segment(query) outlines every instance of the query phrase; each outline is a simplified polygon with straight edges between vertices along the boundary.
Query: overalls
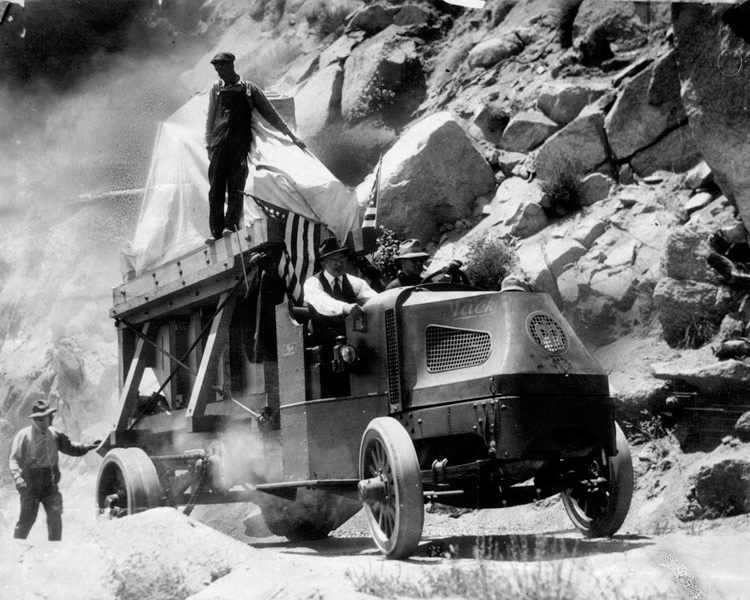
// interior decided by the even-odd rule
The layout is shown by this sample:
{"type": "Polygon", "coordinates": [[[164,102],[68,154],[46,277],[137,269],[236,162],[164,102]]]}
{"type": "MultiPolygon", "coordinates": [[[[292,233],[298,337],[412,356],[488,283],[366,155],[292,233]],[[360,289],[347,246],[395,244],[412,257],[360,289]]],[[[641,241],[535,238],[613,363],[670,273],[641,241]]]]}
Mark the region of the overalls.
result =
{"type": "Polygon", "coordinates": [[[209,193],[209,224],[211,233],[215,239],[220,239],[223,229],[238,230],[243,211],[244,199],[243,192],[249,172],[247,157],[252,141],[251,121],[252,111],[246,91],[221,90],[218,97],[220,116],[216,127],[222,131],[222,140],[212,149],[208,173],[210,186],[209,193]],[[225,195],[227,204],[226,215],[224,211],[225,195]]]}

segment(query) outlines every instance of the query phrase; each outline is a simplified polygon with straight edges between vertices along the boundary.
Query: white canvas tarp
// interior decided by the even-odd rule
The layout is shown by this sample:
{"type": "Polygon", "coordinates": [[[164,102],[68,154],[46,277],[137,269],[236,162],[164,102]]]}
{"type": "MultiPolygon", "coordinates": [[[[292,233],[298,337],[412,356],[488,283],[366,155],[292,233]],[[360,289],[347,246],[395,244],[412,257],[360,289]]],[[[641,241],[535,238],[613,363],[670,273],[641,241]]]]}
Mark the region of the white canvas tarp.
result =
{"type": "MultiPolygon", "coordinates": [[[[204,143],[204,128],[209,94],[204,93],[194,97],[164,122],[157,137],[138,223],[132,243],[123,253],[123,270],[140,273],[183,255],[201,246],[209,235],[208,220],[208,158],[204,143]]],[[[308,152],[302,150],[260,118],[253,116],[253,146],[250,157],[250,172],[245,191],[274,204],[325,224],[338,239],[343,241],[350,230],[354,228],[358,214],[355,190],[345,185],[333,176],[321,162],[308,152]]],[[[244,223],[263,216],[251,198],[245,197],[244,223]]]]}

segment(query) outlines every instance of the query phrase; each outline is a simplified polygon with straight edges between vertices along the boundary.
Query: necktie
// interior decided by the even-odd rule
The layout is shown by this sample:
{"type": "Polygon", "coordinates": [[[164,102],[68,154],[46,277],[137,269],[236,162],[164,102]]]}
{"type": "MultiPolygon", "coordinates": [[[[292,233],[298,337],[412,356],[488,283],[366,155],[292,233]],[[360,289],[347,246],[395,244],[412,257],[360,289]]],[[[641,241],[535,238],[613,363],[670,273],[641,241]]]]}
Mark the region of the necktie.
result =
{"type": "Polygon", "coordinates": [[[333,297],[336,299],[341,300],[342,296],[342,290],[339,279],[340,278],[336,277],[334,282],[333,291],[333,297]]]}

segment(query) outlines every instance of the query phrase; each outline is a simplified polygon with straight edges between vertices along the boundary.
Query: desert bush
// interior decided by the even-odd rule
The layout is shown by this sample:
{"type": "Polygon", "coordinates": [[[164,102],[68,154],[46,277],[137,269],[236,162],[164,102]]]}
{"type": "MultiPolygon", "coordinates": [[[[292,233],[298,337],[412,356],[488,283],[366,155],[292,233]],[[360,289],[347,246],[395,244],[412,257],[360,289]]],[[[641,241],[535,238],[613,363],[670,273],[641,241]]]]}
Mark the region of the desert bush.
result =
{"type": "Polygon", "coordinates": [[[541,181],[540,186],[543,193],[541,204],[548,219],[556,219],[575,212],[580,209],[582,197],[582,187],[579,175],[574,167],[565,162],[556,165],[549,179],[541,181]]]}
{"type": "Polygon", "coordinates": [[[488,290],[499,290],[503,279],[508,275],[515,263],[517,243],[515,239],[507,240],[503,238],[486,238],[471,243],[466,259],[465,272],[474,286],[488,290]]]}
{"type": "Polygon", "coordinates": [[[692,348],[690,349],[700,348],[711,340],[719,327],[711,319],[696,317],[690,317],[686,322],[682,336],[678,336],[675,346],[682,348],[692,348]]]}
{"type": "Polygon", "coordinates": [[[338,34],[343,30],[346,19],[356,5],[346,0],[324,0],[311,9],[306,12],[305,17],[308,25],[316,34],[318,38],[322,39],[332,34],[338,34]]]}

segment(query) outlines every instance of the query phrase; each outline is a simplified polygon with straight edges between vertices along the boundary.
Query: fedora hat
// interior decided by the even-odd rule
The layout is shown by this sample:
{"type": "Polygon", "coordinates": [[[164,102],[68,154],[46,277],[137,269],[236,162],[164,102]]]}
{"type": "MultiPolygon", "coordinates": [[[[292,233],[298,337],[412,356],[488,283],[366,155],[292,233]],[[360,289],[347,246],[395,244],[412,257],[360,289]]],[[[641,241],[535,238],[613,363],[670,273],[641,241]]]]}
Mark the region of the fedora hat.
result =
{"type": "Polygon", "coordinates": [[[224,63],[229,63],[233,64],[235,61],[235,55],[229,52],[219,52],[212,58],[210,62],[211,64],[224,63]]]}
{"type": "Polygon", "coordinates": [[[41,399],[37,399],[34,403],[32,407],[32,412],[29,416],[29,418],[38,418],[43,417],[49,414],[56,412],[57,408],[51,408],[47,400],[41,399]]]}
{"type": "Polygon", "coordinates": [[[422,258],[424,259],[429,258],[429,254],[423,248],[419,240],[415,239],[409,239],[402,242],[399,246],[398,253],[394,259],[411,259],[422,258]]]}
{"type": "Polygon", "coordinates": [[[349,251],[347,247],[341,247],[336,238],[332,237],[323,241],[320,245],[318,259],[320,261],[335,254],[340,253],[348,254],[349,251]]]}

